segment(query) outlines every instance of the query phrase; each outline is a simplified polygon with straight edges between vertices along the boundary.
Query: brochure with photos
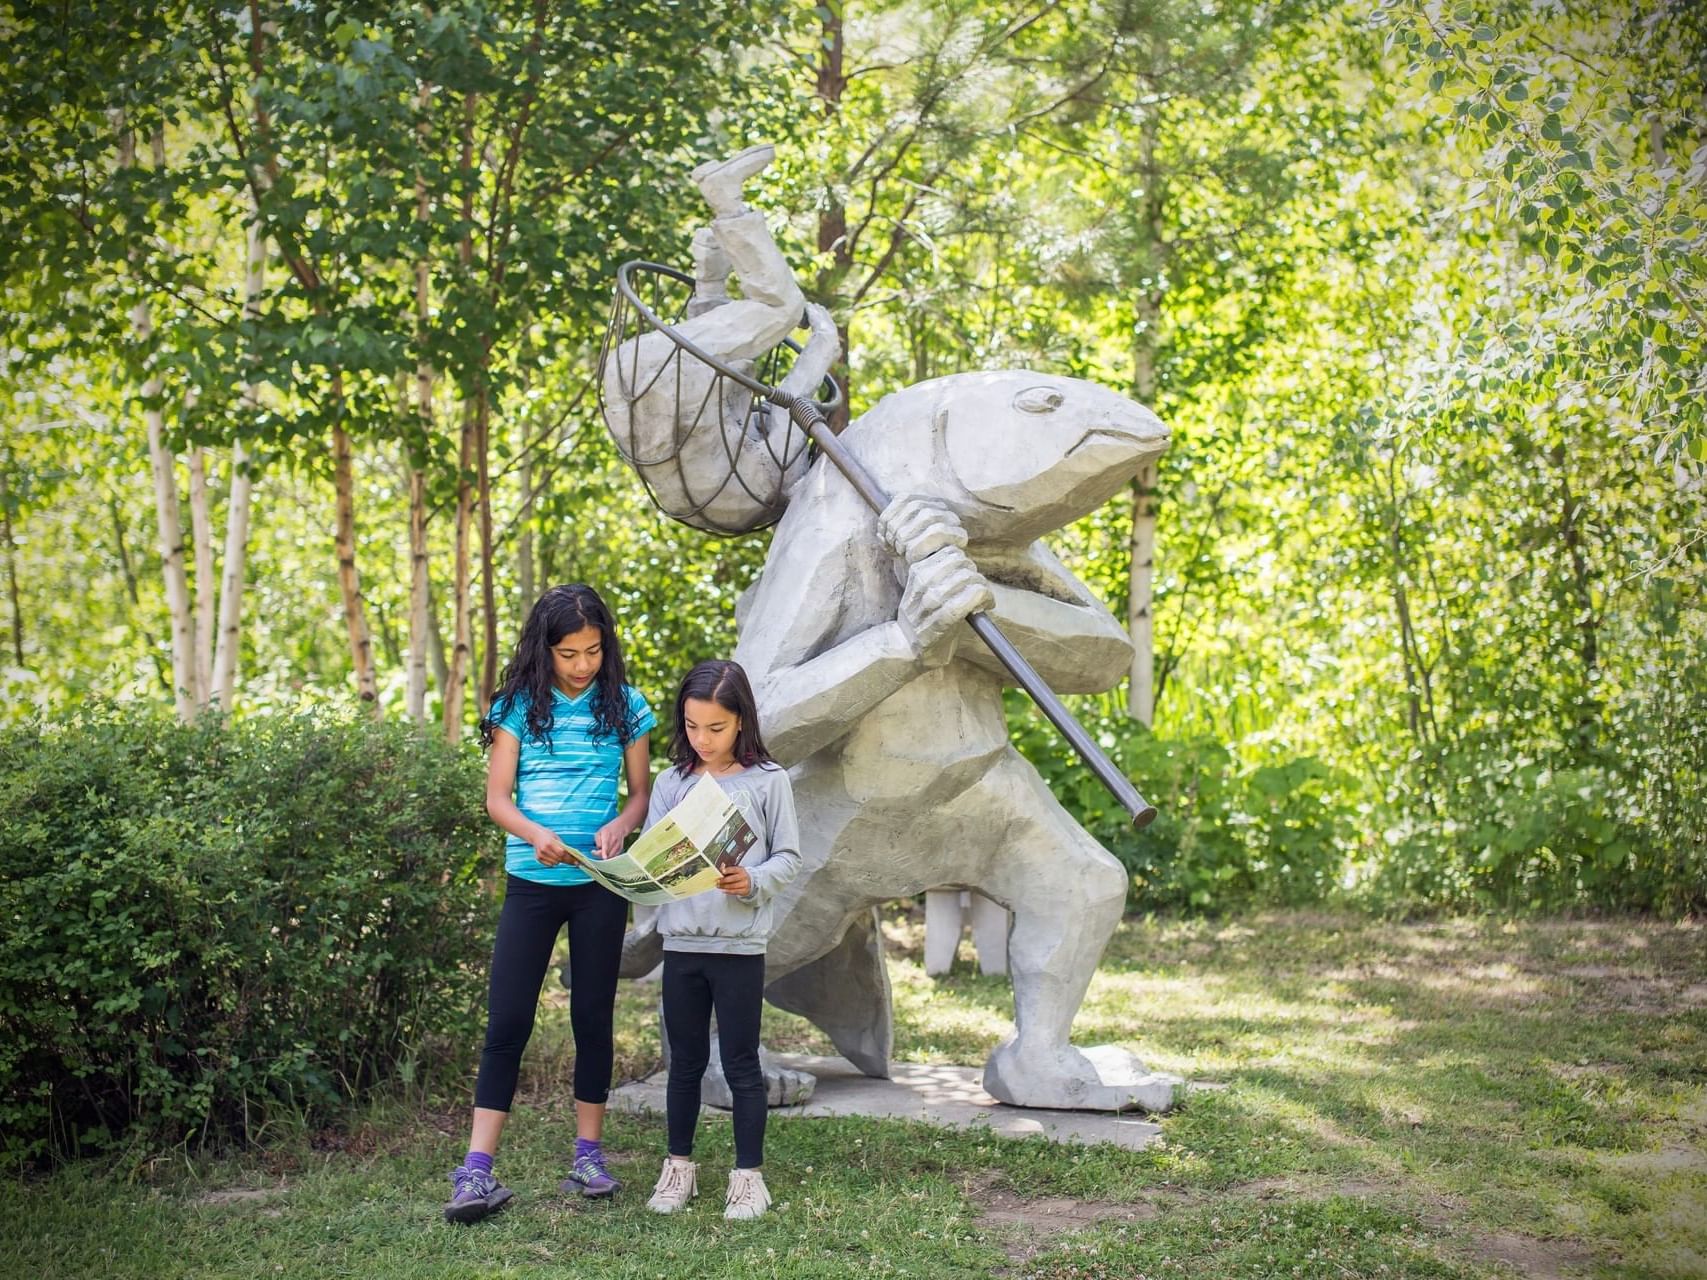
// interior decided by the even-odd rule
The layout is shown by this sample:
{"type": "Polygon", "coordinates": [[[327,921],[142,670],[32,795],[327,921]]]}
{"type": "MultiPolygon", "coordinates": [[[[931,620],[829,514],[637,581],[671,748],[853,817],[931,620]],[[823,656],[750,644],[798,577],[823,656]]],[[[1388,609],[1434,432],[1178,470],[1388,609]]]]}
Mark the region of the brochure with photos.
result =
{"type": "Polygon", "coordinates": [[[710,774],[703,774],[678,804],[620,855],[602,861],[580,850],[569,850],[577,865],[618,895],[640,905],[660,905],[714,888],[722,867],[737,864],[744,853],[756,842],[756,834],[731,799],[710,774]]]}

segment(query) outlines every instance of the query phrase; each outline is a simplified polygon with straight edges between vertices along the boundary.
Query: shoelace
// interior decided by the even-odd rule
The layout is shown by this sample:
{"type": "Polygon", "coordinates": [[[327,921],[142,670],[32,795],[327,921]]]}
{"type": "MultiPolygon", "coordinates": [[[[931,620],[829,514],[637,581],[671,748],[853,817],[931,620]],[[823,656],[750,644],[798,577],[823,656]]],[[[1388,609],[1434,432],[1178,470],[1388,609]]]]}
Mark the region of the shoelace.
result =
{"type": "Polygon", "coordinates": [[[659,1183],[655,1190],[660,1194],[681,1192],[685,1190],[687,1181],[687,1171],[684,1167],[671,1162],[667,1164],[659,1183]]]}
{"type": "Polygon", "coordinates": [[[758,1204],[760,1198],[759,1191],[760,1185],[757,1179],[743,1178],[735,1181],[731,1188],[729,1203],[739,1206],[746,1207],[758,1204]]]}

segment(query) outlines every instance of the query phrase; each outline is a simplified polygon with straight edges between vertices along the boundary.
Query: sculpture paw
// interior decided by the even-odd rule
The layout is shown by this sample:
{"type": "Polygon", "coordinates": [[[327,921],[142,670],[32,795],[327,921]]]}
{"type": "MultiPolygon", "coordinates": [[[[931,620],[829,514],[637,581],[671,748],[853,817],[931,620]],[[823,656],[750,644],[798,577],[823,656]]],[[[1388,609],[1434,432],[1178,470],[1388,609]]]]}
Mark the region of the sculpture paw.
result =
{"type": "Polygon", "coordinates": [[[1081,1050],[1070,1045],[1043,1049],[1027,1049],[1011,1036],[987,1059],[983,1087],[994,1098],[1013,1105],[1056,1109],[1165,1111],[1172,1107],[1177,1088],[1183,1083],[1178,1076],[1148,1070],[1136,1056],[1113,1045],[1081,1050]]]}
{"type": "MultiPolygon", "coordinates": [[[[802,1104],[811,1098],[817,1078],[808,1072],[784,1066],[774,1060],[766,1049],[760,1048],[760,1057],[765,1083],[768,1107],[802,1104]]],[[[733,1108],[733,1098],[715,1054],[702,1080],[701,1099],[706,1104],[725,1109],[733,1108]]]]}

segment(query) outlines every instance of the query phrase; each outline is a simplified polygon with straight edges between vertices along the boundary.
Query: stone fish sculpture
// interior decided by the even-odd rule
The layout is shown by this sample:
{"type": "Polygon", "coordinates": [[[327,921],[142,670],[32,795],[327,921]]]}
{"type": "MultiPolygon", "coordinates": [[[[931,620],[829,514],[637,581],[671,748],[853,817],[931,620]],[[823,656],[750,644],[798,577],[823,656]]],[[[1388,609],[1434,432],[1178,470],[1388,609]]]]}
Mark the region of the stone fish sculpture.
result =
{"type": "MultiPolygon", "coordinates": [[[[1009,947],[1016,1027],[985,1063],[984,1087],[1005,1103],[1052,1108],[1164,1110],[1179,1083],[1114,1046],[1080,1050],[1068,1041],[1071,1024],[1123,908],[1128,880],[1120,864],[1075,822],[1009,742],[1001,691],[1013,679],[963,622],[985,609],[1057,693],[1111,688],[1127,671],[1132,647],[1123,627],[1038,539],[1099,507],[1167,444],[1167,430],[1149,410],[1097,384],[1028,370],[960,373],[910,386],[883,399],[844,430],[839,440],[893,500],[878,516],[827,458],[794,483],[760,577],[737,606],[737,658],[753,680],[768,744],[793,777],[806,869],[778,900],[778,928],[767,957],[767,999],[818,1024],[850,1061],[869,1075],[887,1076],[891,1036],[889,989],[875,917],[875,904],[942,886],[973,888],[1014,912],[1009,947]]],[[[658,941],[642,927],[628,938],[624,971],[637,976],[657,961],[658,941]]],[[[773,1078],[773,1101],[799,1092],[773,1078]]]]}

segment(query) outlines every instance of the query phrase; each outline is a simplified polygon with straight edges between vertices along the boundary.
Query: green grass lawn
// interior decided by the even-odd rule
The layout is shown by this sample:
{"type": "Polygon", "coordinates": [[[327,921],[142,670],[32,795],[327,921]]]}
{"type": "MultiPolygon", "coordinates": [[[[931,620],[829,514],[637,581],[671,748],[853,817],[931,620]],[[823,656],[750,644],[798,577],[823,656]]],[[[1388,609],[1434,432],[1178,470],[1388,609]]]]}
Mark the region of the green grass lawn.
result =
{"type": "MultiPolygon", "coordinates": [[[[1216,922],[1127,921],[1111,947],[1074,1030],[1079,1043],[1125,1042],[1157,1066],[1212,1085],[1165,1119],[1163,1142],[1141,1153],[1013,1140],[893,1122],[789,1118],[770,1126],[766,1167],[777,1210],[757,1223],[725,1223],[720,1200],[731,1151],[726,1120],[701,1130],[705,1189],[692,1212],[665,1220],[643,1209],[663,1148],[662,1121],[615,1115],[606,1136],[629,1190],[608,1206],[568,1200],[555,1192],[571,1137],[566,1008],[552,978],[499,1172],[519,1197],[506,1214],[470,1230],[447,1227],[437,1213],[466,1136],[464,1099],[377,1104],[343,1130],[281,1135],[268,1149],[217,1159],[86,1162],[16,1182],[0,1227],[0,1276],[415,1277],[506,1275],[643,1277],[1022,1276],[1051,1277],[1698,1277],[1707,1269],[1707,929],[1629,921],[1392,923],[1332,915],[1281,915],[1216,922]]],[[[917,913],[888,923],[901,1059],[977,1063],[1008,1025],[1008,986],[963,964],[946,980],[923,976],[917,913]]],[[[651,987],[625,983],[620,1005],[619,1076],[646,1074],[658,1062],[651,987]]],[[[767,1036],[774,1047],[828,1052],[810,1025],[767,1011],[767,1036]]]]}

